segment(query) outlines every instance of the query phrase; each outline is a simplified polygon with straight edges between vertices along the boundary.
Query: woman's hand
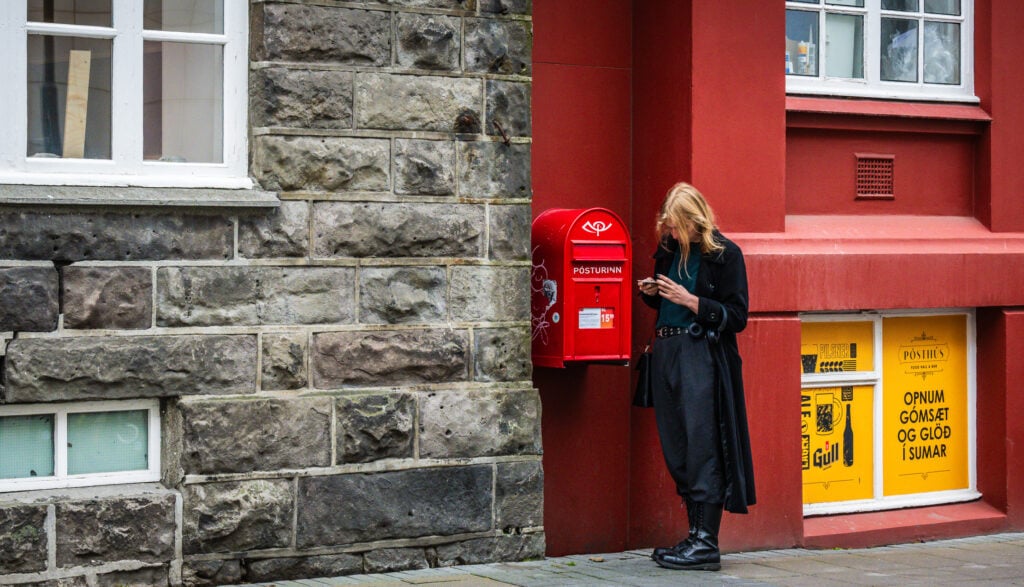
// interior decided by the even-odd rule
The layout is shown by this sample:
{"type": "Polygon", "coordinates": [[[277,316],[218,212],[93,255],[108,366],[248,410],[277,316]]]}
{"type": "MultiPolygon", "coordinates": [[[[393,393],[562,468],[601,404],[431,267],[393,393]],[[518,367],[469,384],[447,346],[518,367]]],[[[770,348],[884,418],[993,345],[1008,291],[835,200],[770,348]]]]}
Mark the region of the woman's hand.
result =
{"type": "Polygon", "coordinates": [[[673,281],[665,275],[660,274],[656,276],[656,282],[658,293],[661,297],[667,300],[689,309],[696,314],[698,312],[699,298],[687,290],[681,285],[673,281]]]}
{"type": "Polygon", "coordinates": [[[648,278],[637,281],[637,286],[642,293],[648,296],[657,296],[659,293],[659,289],[656,281],[652,278],[648,278]]]}

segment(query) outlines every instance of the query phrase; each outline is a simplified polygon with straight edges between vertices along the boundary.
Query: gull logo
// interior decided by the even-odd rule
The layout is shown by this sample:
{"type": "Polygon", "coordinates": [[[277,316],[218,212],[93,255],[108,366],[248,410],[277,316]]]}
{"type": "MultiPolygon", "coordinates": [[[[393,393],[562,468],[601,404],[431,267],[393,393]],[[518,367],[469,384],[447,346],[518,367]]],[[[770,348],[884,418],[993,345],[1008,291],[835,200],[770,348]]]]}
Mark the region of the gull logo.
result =
{"type": "Polygon", "coordinates": [[[599,237],[601,233],[613,227],[613,225],[603,221],[587,221],[581,228],[585,231],[592,233],[599,237]]]}

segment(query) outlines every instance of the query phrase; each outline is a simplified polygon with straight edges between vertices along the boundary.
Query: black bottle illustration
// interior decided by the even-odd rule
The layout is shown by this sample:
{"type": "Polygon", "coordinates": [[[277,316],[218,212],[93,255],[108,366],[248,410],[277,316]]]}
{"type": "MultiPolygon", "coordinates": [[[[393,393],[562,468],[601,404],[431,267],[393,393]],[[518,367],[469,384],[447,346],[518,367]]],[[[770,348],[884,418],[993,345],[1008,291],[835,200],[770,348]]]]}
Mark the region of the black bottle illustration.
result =
{"type": "Polygon", "coordinates": [[[844,466],[849,467],[853,465],[853,460],[854,456],[853,449],[853,432],[851,418],[851,404],[848,403],[846,407],[846,420],[843,435],[843,462],[844,466]]]}

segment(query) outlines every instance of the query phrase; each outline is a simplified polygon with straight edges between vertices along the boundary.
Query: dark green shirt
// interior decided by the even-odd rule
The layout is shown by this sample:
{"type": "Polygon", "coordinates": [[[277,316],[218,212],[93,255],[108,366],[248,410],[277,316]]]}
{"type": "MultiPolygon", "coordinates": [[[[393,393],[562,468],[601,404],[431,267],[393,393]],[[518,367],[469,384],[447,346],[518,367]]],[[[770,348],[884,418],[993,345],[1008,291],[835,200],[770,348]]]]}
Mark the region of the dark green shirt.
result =
{"type": "MultiPolygon", "coordinates": [[[[680,251],[676,249],[669,270],[668,277],[685,288],[692,294],[695,290],[698,271],[700,267],[701,254],[699,245],[691,243],[690,250],[686,261],[684,270],[680,272],[680,251]]],[[[656,327],[687,327],[694,321],[695,315],[692,311],[685,307],[674,303],[662,298],[656,327]]]]}

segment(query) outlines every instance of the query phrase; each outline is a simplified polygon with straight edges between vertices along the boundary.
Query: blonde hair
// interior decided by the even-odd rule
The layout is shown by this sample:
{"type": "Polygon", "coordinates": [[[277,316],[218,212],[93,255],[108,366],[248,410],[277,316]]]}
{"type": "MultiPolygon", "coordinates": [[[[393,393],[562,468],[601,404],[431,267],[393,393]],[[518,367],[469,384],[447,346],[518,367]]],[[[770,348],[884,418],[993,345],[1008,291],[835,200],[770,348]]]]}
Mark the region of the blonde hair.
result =
{"type": "Polygon", "coordinates": [[[696,233],[700,249],[703,254],[715,253],[724,250],[724,246],[715,238],[717,227],[713,211],[699,190],[689,183],[681,182],[674,185],[667,193],[656,222],[656,231],[659,242],[663,242],[665,236],[670,234],[671,230],[666,225],[673,225],[681,237],[679,244],[680,250],[680,272],[685,271],[685,261],[690,251],[690,243],[687,237],[692,228],[696,233]]]}

